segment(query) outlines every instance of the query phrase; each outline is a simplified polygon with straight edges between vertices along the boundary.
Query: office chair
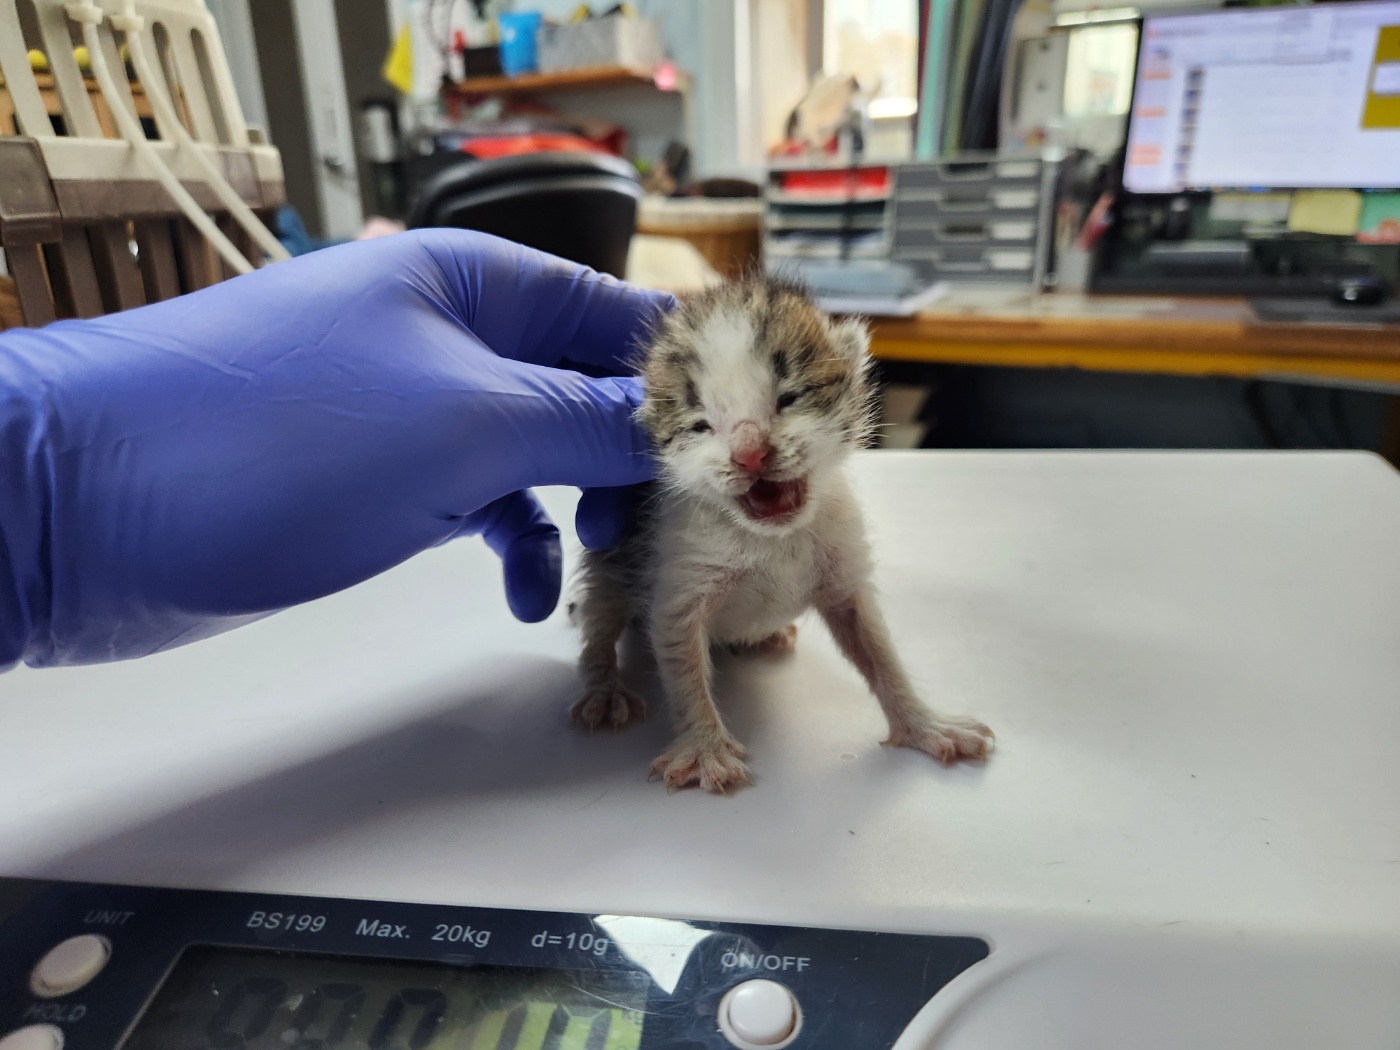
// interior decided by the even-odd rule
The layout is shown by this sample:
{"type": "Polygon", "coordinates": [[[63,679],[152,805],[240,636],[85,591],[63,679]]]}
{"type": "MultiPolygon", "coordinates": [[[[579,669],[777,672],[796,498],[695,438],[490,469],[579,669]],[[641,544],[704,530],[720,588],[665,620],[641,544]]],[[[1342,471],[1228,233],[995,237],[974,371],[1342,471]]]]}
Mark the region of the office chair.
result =
{"type": "Polygon", "coordinates": [[[611,155],[579,152],[541,152],[481,161],[467,157],[437,173],[425,182],[411,210],[407,224],[410,228],[445,227],[472,229],[500,236],[622,278],[642,192],[633,166],[611,155]]]}

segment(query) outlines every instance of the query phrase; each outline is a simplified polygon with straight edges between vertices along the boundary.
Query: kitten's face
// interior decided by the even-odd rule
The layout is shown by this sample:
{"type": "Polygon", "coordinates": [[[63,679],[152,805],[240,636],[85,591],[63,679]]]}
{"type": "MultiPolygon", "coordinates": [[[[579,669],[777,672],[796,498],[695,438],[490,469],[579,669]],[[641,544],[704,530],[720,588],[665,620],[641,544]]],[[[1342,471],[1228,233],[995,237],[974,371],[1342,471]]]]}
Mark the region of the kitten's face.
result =
{"type": "Polygon", "coordinates": [[[799,290],[771,278],[732,282],[689,300],[662,322],[652,342],[645,372],[647,395],[639,416],[658,449],[664,483],[717,505],[744,527],[771,535],[797,528],[811,517],[828,473],[865,440],[869,429],[868,332],[858,320],[834,324],[799,290]]]}

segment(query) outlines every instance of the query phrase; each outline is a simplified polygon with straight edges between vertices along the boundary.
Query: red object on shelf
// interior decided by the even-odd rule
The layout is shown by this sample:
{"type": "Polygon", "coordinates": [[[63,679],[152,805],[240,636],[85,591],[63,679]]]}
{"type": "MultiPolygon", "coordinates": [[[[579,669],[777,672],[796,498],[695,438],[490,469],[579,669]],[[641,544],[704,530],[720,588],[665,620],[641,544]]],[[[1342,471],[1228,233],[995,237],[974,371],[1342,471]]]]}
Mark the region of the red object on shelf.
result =
{"type": "Polygon", "coordinates": [[[482,159],[487,159],[531,153],[556,151],[612,153],[597,143],[580,136],[563,133],[531,133],[505,136],[485,136],[468,139],[461,144],[460,151],[482,159]]]}
{"type": "Polygon", "coordinates": [[[845,198],[849,196],[884,196],[890,192],[891,176],[888,167],[865,167],[852,172],[840,169],[812,171],[795,171],[779,173],[779,184],[782,192],[794,196],[809,196],[815,198],[845,198]]]}

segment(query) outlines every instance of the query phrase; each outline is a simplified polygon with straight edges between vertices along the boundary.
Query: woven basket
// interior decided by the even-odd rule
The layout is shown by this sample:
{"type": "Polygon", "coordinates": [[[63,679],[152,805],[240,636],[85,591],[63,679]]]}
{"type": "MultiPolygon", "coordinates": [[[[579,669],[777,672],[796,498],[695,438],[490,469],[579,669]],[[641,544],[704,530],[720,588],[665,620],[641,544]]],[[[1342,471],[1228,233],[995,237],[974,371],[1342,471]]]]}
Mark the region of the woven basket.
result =
{"type": "Polygon", "coordinates": [[[715,270],[727,278],[737,277],[746,269],[756,269],[760,263],[764,205],[761,200],[745,199],[667,198],[647,195],[639,207],[637,232],[653,235],[678,237],[693,244],[715,270]]]}

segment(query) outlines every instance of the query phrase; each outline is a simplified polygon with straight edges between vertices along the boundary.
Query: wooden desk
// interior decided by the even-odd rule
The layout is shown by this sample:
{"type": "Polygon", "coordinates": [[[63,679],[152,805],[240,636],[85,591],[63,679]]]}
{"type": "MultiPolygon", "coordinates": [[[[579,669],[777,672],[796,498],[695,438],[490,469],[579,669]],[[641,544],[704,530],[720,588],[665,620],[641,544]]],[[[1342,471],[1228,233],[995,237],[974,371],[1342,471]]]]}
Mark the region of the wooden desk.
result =
{"type": "Polygon", "coordinates": [[[957,290],[916,318],[878,320],[874,326],[873,351],[878,358],[894,361],[1210,376],[1221,375],[1377,386],[1400,393],[1400,326],[1268,323],[1257,320],[1244,300],[1090,296],[1061,293],[1036,296],[1022,291],[957,290]]]}

